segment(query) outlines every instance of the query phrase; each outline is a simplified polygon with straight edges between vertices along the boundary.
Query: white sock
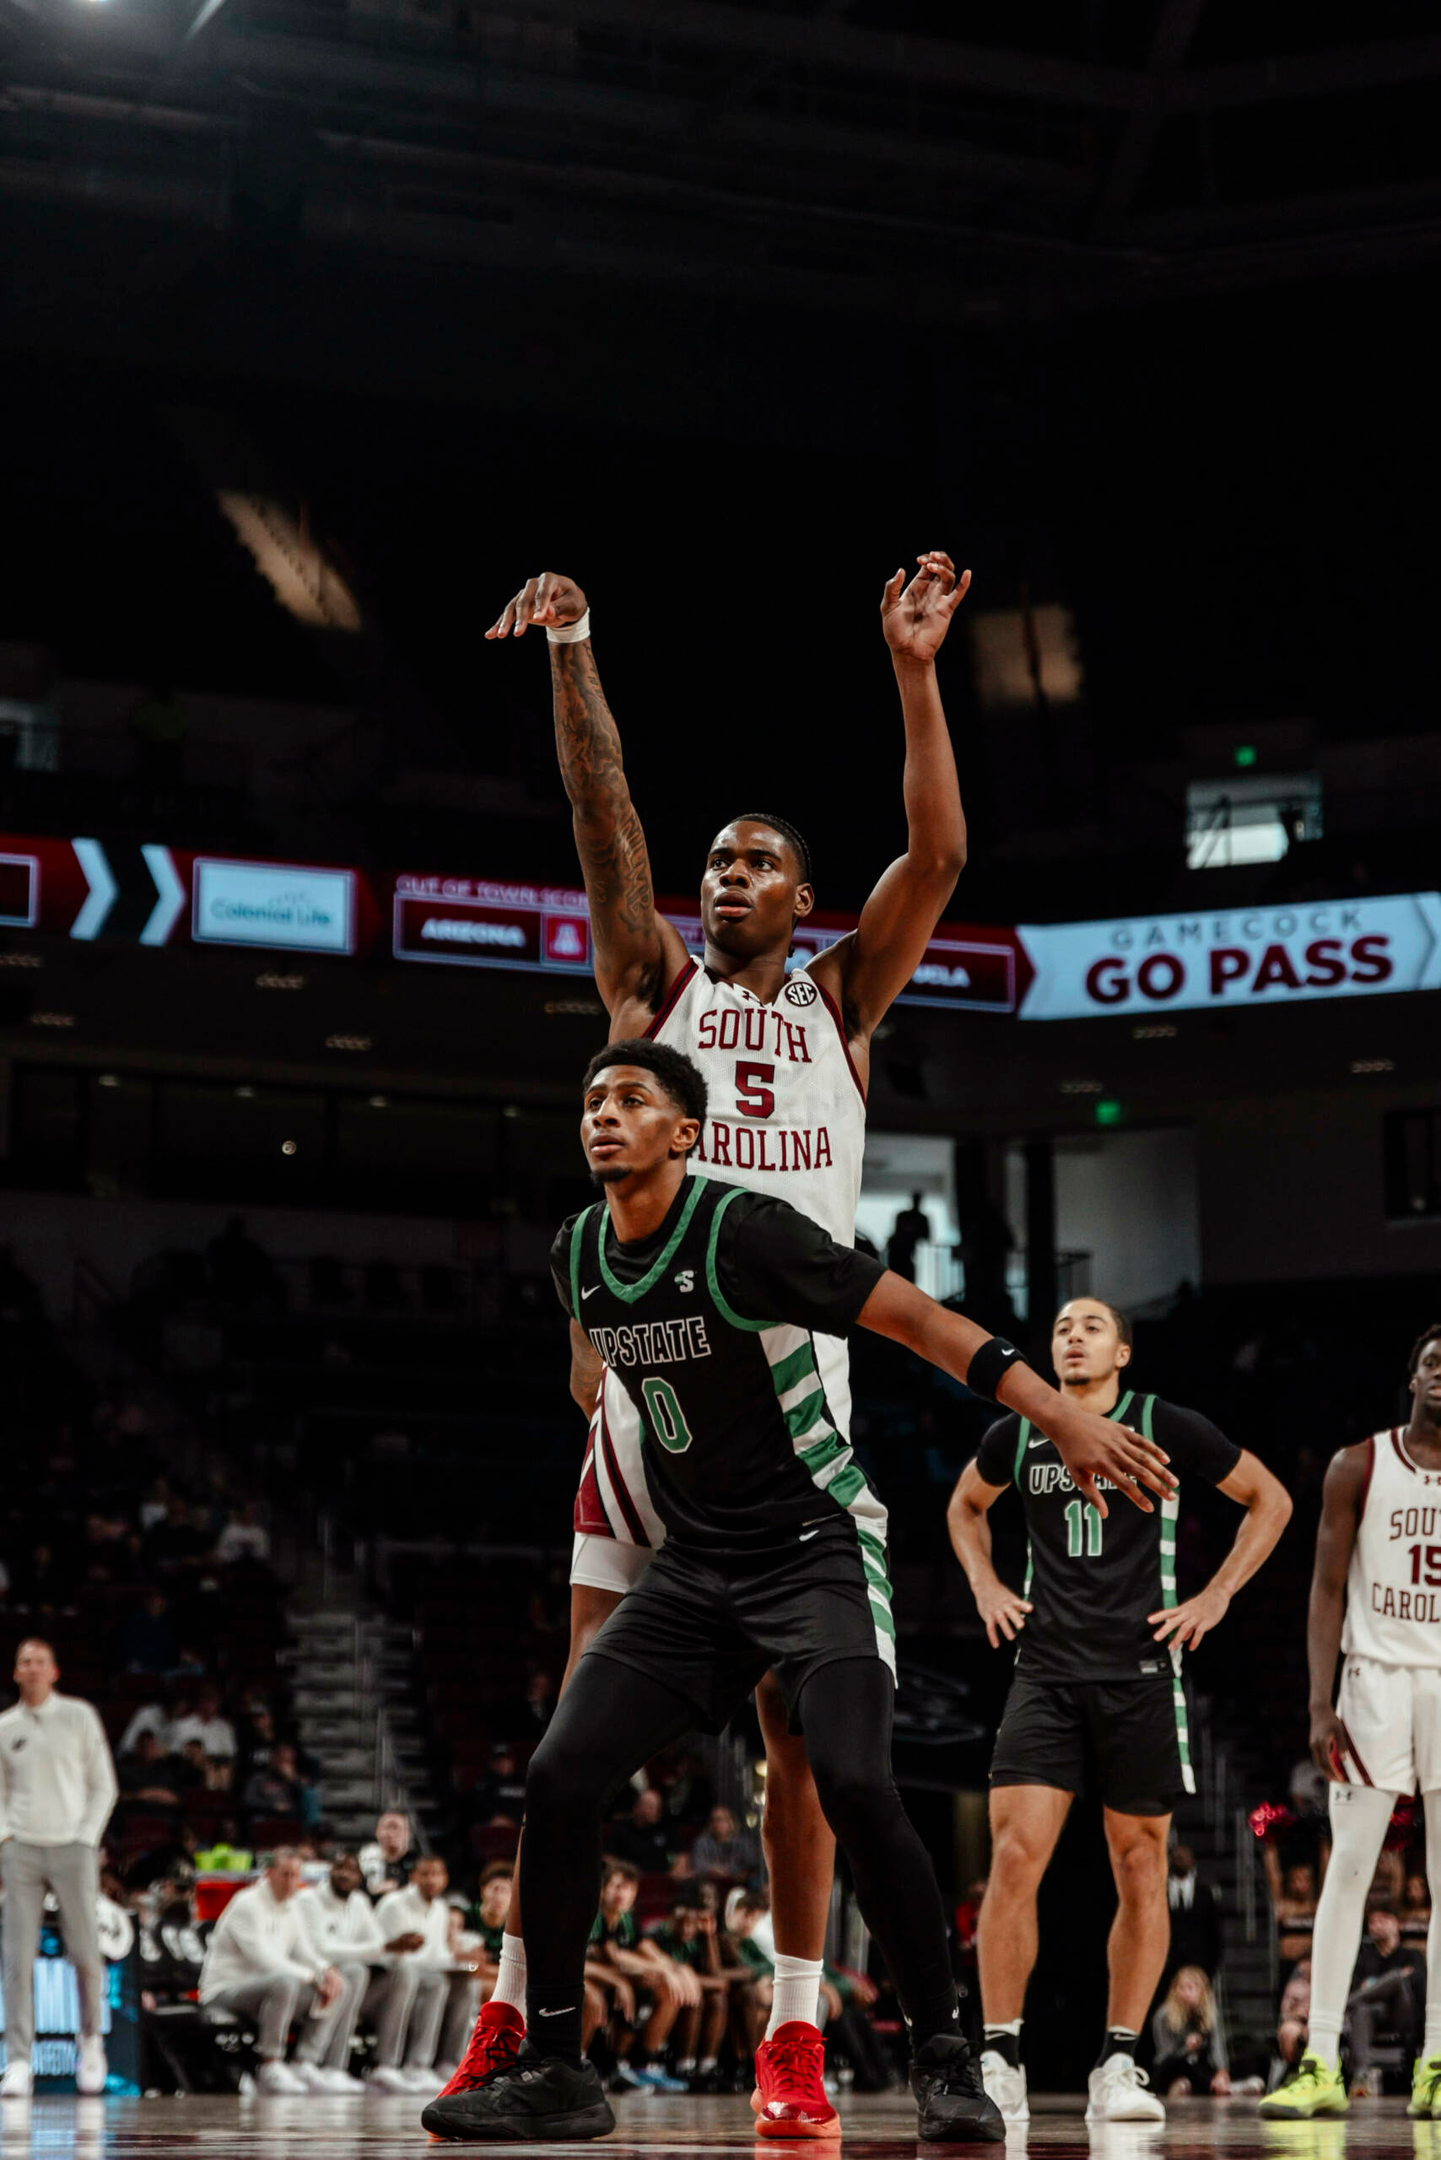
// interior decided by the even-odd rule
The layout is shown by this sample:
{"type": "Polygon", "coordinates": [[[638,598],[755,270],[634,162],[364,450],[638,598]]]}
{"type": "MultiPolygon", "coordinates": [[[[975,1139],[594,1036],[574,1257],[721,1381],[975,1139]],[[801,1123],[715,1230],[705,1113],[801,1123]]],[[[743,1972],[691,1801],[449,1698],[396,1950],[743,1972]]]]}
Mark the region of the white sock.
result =
{"type": "Polygon", "coordinates": [[[1427,2058],[1441,2053],[1441,1926],[1438,1921],[1441,1885],[1441,1791],[1422,1795],[1426,1829],[1426,1850],[1428,1881],[1434,1876],[1436,1885],[1432,1889],[1432,1917],[1427,1938],[1427,1989],[1422,2056],[1427,2058]]]}
{"type": "Polygon", "coordinates": [[[504,1932],[497,1978],[491,1998],[492,2003],[507,2004],[525,2014],[527,1970],[523,1938],[504,1932]]]}
{"type": "Polygon", "coordinates": [[[1333,1849],[1318,1904],[1313,1931],[1311,2004],[1306,2051],[1335,2068],[1339,2060],[1340,2035],[1364,1922],[1366,1902],[1397,1795],[1366,1786],[1333,1783],[1328,1787],[1333,1849]]]}
{"type": "Polygon", "coordinates": [[[823,1966],[821,1960],[804,1960],[777,1953],[774,1966],[773,1999],[766,2035],[768,2040],[782,2024],[795,2021],[816,2025],[823,1966]]]}

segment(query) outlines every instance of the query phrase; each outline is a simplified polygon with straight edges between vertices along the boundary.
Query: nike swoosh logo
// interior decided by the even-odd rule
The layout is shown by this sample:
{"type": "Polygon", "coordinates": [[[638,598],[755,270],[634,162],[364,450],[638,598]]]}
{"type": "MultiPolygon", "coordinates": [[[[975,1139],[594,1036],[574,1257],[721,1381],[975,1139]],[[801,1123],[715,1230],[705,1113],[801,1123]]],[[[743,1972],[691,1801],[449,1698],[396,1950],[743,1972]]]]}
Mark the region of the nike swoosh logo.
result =
{"type": "Polygon", "coordinates": [[[1028,1451],[1044,1445],[1048,1444],[1048,1436],[1041,1436],[1043,1437],[1031,1439],[1028,1443],[1028,1451]]]}
{"type": "Polygon", "coordinates": [[[584,1301],[594,1294],[600,1285],[594,1285],[589,1288],[581,1291],[581,1300],[584,1301]]]}
{"type": "Polygon", "coordinates": [[[542,2018],[568,2014],[577,2007],[573,2005],[551,2010],[542,2009],[538,2012],[542,2018]]]}
{"type": "Polygon", "coordinates": [[[803,1542],[809,1541],[819,1534],[819,1526],[815,1529],[800,1533],[798,1541],[803,1542]]]}

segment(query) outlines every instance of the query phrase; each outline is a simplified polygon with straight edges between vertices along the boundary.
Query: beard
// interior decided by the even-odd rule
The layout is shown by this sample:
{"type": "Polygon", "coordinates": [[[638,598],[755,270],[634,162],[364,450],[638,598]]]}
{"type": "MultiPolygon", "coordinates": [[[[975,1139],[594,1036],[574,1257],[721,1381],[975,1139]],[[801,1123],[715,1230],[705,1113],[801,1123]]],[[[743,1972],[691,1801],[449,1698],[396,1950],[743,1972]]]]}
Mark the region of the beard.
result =
{"type": "Polygon", "coordinates": [[[619,1182],[632,1174],[630,1170],[617,1164],[609,1164],[599,1169],[591,1168],[590,1175],[592,1183],[602,1189],[611,1184],[619,1182]]]}

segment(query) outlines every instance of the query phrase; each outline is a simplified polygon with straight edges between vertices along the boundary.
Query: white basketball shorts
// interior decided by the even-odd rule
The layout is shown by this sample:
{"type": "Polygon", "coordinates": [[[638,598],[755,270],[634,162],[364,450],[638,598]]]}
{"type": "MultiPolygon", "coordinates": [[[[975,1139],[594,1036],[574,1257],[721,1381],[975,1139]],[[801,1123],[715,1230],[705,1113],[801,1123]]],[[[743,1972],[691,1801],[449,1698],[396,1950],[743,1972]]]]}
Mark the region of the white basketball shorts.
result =
{"type": "Polygon", "coordinates": [[[1441,1790],[1441,1667],[1394,1667],[1355,1655],[1346,1655],[1336,1710],[1344,1732],[1343,1763],[1350,1781],[1403,1795],[1441,1790]]]}

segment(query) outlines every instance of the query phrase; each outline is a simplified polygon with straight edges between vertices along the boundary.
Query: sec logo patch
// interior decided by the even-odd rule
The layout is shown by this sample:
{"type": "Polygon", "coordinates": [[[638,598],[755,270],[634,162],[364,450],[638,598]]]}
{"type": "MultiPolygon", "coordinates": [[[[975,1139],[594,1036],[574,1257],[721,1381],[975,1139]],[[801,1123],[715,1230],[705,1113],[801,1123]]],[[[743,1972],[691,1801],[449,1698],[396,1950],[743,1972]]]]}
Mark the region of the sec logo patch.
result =
{"type": "Polygon", "coordinates": [[[817,999],[819,994],[815,985],[805,976],[797,975],[788,981],[783,994],[787,1002],[802,1008],[812,1005],[817,999]]]}

